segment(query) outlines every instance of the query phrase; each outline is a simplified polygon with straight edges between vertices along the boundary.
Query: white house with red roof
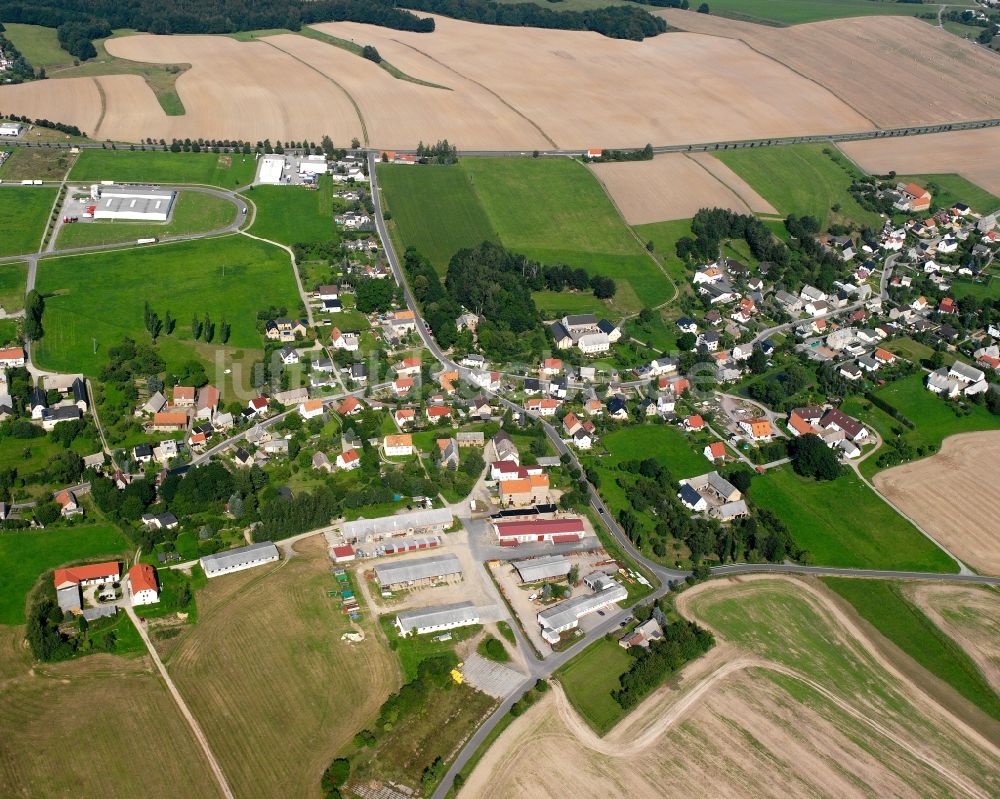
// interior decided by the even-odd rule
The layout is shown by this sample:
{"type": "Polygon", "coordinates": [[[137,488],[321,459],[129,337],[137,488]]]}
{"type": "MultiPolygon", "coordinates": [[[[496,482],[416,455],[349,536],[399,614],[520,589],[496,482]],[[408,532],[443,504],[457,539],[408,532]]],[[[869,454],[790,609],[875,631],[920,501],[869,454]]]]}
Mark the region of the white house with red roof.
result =
{"type": "Polygon", "coordinates": [[[268,403],[268,399],[263,396],[259,396],[248,401],[248,408],[253,414],[258,415],[267,411],[268,403]]]}
{"type": "Polygon", "coordinates": [[[338,468],[345,471],[349,471],[360,467],[360,457],[356,450],[352,448],[344,451],[338,455],[336,462],[338,468]]]}
{"type": "Polygon", "coordinates": [[[159,601],[159,588],[155,569],[147,564],[137,563],[128,571],[128,581],[132,605],[137,606],[154,604],[159,601]]]}
{"type": "Polygon", "coordinates": [[[23,367],[26,362],[26,358],[24,349],[19,347],[0,348],[0,367],[9,368],[23,367]]]}
{"type": "Polygon", "coordinates": [[[717,441],[711,443],[704,448],[704,454],[706,458],[713,462],[720,460],[725,460],[726,452],[725,444],[721,441],[717,441]]]}
{"type": "Polygon", "coordinates": [[[348,396],[339,404],[337,411],[341,416],[352,416],[361,413],[364,409],[362,403],[355,396],[348,396]]]}
{"type": "Polygon", "coordinates": [[[80,586],[84,587],[109,582],[119,581],[120,575],[119,562],[103,562],[95,564],[90,564],[56,569],[54,573],[54,585],[57,591],[63,588],[75,586],[80,586]]]}

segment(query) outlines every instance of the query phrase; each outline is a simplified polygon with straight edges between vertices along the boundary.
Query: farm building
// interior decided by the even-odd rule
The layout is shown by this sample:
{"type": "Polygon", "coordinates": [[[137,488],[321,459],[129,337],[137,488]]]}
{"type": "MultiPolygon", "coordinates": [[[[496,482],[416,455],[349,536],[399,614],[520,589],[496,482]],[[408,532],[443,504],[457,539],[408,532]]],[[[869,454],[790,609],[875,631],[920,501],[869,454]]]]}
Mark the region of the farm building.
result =
{"type": "Polygon", "coordinates": [[[94,219],[123,220],[165,222],[169,216],[177,193],[172,190],[140,187],[92,185],[91,190],[91,198],[95,200],[94,219]]]}
{"type": "Polygon", "coordinates": [[[569,574],[571,567],[570,561],[562,556],[550,556],[516,561],[512,563],[523,583],[533,583],[548,579],[563,577],[569,574]]]}
{"type": "Polygon", "coordinates": [[[493,527],[501,545],[514,546],[523,543],[566,543],[580,541],[585,535],[583,521],[578,518],[562,518],[558,519],[533,519],[521,521],[501,522],[494,522],[493,527]]]}
{"type": "Polygon", "coordinates": [[[452,525],[453,517],[449,508],[422,510],[371,519],[361,519],[343,524],[341,530],[344,540],[351,543],[367,543],[399,535],[440,533],[452,525]]]}
{"type": "Polygon", "coordinates": [[[136,564],[128,572],[129,587],[133,606],[147,605],[159,602],[159,592],[155,569],[147,564],[136,564]]]}
{"type": "Polygon", "coordinates": [[[385,555],[390,555],[435,548],[439,546],[441,542],[439,537],[435,535],[409,538],[395,539],[386,542],[383,547],[385,555]]]}
{"type": "Polygon", "coordinates": [[[322,174],[326,174],[329,170],[326,158],[322,155],[308,155],[299,162],[299,170],[300,174],[309,174],[313,175],[322,174]]]}
{"type": "Polygon", "coordinates": [[[21,123],[13,122],[0,122],[0,136],[9,137],[16,137],[20,135],[22,130],[22,126],[21,123]]]}
{"type": "Polygon", "coordinates": [[[419,634],[444,631],[460,627],[478,624],[480,620],[478,609],[469,601],[400,612],[395,619],[395,624],[401,635],[407,635],[412,632],[419,634]]]}
{"type": "Polygon", "coordinates": [[[609,579],[609,586],[595,593],[577,596],[546,609],[537,614],[537,620],[542,629],[542,637],[550,643],[558,643],[561,633],[577,627],[581,618],[610,606],[627,598],[628,594],[627,590],[617,582],[609,579]]]}
{"type": "Polygon", "coordinates": [[[463,573],[457,557],[453,554],[443,554],[420,559],[381,564],[375,567],[376,578],[383,590],[424,586],[439,582],[463,579],[463,573]]]}
{"type": "Polygon", "coordinates": [[[356,556],[354,548],[349,545],[330,547],[330,555],[332,560],[336,563],[341,563],[354,561],[356,556]]]}
{"type": "Polygon", "coordinates": [[[547,475],[530,475],[526,478],[520,478],[509,480],[500,480],[499,485],[500,502],[505,506],[524,506],[546,501],[549,493],[549,479],[547,475]]]}
{"type": "Polygon", "coordinates": [[[200,561],[206,576],[210,578],[240,571],[273,562],[278,560],[278,550],[272,542],[268,541],[234,549],[212,555],[202,557],[200,561]]]}
{"type": "Polygon", "coordinates": [[[55,569],[54,583],[56,590],[68,586],[89,586],[111,581],[117,581],[120,576],[120,570],[118,562],[105,562],[95,564],[55,569]]]}

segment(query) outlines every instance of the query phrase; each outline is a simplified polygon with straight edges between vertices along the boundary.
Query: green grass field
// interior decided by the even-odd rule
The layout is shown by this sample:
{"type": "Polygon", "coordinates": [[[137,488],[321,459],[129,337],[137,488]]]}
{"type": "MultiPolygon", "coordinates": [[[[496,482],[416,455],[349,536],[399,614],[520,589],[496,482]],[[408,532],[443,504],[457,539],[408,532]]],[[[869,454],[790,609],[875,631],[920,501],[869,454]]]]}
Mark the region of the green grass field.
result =
{"type": "Polygon", "coordinates": [[[602,465],[615,465],[624,461],[653,457],[669,470],[674,479],[688,478],[710,471],[711,465],[701,452],[689,443],[689,438],[674,425],[635,425],[620,429],[607,435],[602,443],[610,452],[610,458],[602,458],[602,465]]]}
{"type": "Polygon", "coordinates": [[[903,182],[914,182],[928,189],[933,194],[932,205],[944,208],[950,208],[957,202],[963,202],[971,207],[973,211],[982,214],[988,214],[1000,209],[1000,198],[968,180],[960,175],[951,173],[897,176],[896,180],[903,182]]]}
{"type": "Polygon", "coordinates": [[[0,264],[0,306],[9,313],[20,310],[24,307],[24,302],[27,274],[27,263],[22,261],[0,264]]]}
{"type": "Polygon", "coordinates": [[[599,734],[603,735],[627,714],[611,695],[612,690],[619,688],[619,678],[631,665],[632,657],[616,643],[602,638],[596,641],[558,670],[556,675],[570,702],[583,719],[599,734]]]}
{"type": "Polygon", "coordinates": [[[57,244],[60,249],[116,243],[133,242],[139,238],[164,237],[206,232],[223,228],[233,222],[237,210],[231,202],[220,197],[193,191],[182,191],[176,199],[170,220],[165,223],[153,223],[104,220],[63,225],[58,233],[57,244]]]}
{"type": "Polygon", "coordinates": [[[615,306],[627,311],[660,304],[673,296],[672,286],[625,224],[597,180],[581,163],[568,159],[466,158],[461,162],[492,224],[505,246],[547,264],[564,263],[615,278],[618,284],[615,306]]]}
{"type": "Polygon", "coordinates": [[[118,531],[110,525],[93,525],[41,531],[18,531],[0,532],[0,560],[5,566],[0,572],[0,624],[24,624],[24,607],[27,594],[43,572],[69,562],[105,556],[114,557],[124,554],[128,547],[127,543],[118,531]]]}
{"type": "Polygon", "coordinates": [[[49,369],[95,374],[104,362],[106,349],[127,335],[140,339],[148,338],[143,322],[144,301],[163,317],[168,309],[178,322],[173,335],[160,337],[158,346],[168,363],[213,354],[220,341],[208,346],[191,340],[191,318],[208,313],[216,323],[224,316],[232,327],[228,347],[260,348],[261,338],[256,328],[256,311],[273,305],[287,307],[292,315],[301,305],[287,255],[271,245],[238,235],[45,260],[39,266],[38,287],[47,297],[43,322],[45,336],[33,352],[38,363],[49,369]],[[93,353],[93,338],[97,343],[97,354],[93,353]]]}
{"type": "Polygon", "coordinates": [[[255,176],[256,162],[252,155],[232,154],[223,155],[207,152],[198,153],[88,149],[82,151],[70,173],[70,179],[81,182],[107,180],[131,183],[200,184],[232,188],[249,184],[255,176]]]}
{"type": "Polygon", "coordinates": [[[803,144],[751,149],[744,149],[713,153],[722,161],[744,179],[782,214],[812,215],[825,227],[834,222],[849,221],[861,225],[881,225],[880,216],[861,207],[848,192],[852,180],[861,174],[846,157],[830,145],[814,144],[803,144]],[[840,212],[832,211],[834,204],[840,206],[840,212]]]}
{"type": "Polygon", "coordinates": [[[73,65],[73,56],[61,47],[58,40],[56,28],[6,22],[4,26],[6,30],[3,35],[11,41],[24,57],[36,70],[43,68],[49,71],[54,67],[73,65]]]}
{"type": "Polygon", "coordinates": [[[484,241],[498,241],[497,237],[473,187],[468,171],[460,164],[452,166],[416,166],[381,164],[377,167],[379,183],[388,199],[387,207],[392,216],[391,226],[405,245],[414,247],[429,260],[441,274],[445,273],[451,257],[460,249],[476,246],[484,241]]]}
{"type": "Polygon", "coordinates": [[[1000,297],[1000,281],[995,277],[991,277],[987,282],[973,282],[959,279],[954,281],[951,285],[950,293],[958,300],[967,297],[973,297],[977,299],[992,299],[1000,297]]]}
{"type": "Polygon", "coordinates": [[[0,256],[32,253],[37,251],[58,190],[53,187],[34,186],[30,187],[12,186],[2,186],[0,190],[0,256]]]}
{"type": "Polygon", "coordinates": [[[608,303],[587,292],[576,292],[566,291],[558,292],[545,290],[531,293],[533,298],[543,318],[548,319],[560,318],[565,315],[587,313],[593,313],[599,316],[607,314],[609,309],[608,303]]]}
{"type": "Polygon", "coordinates": [[[994,718],[1000,720],[1000,700],[969,655],[917,607],[904,596],[899,583],[889,581],[823,577],[823,582],[850,603],[862,617],[927,670],[949,684],[962,695],[994,718]]]}
{"type": "Polygon", "coordinates": [[[8,151],[12,153],[0,167],[0,179],[7,183],[15,183],[25,179],[52,181],[61,181],[67,173],[71,161],[74,157],[65,149],[28,148],[18,147],[8,151]]]}
{"type": "Polygon", "coordinates": [[[958,569],[956,563],[886,504],[851,471],[833,481],[816,481],[798,476],[787,465],[755,478],[749,495],[754,503],[775,513],[785,522],[797,543],[811,553],[817,565],[853,568],[884,569],[954,573],[958,569]]]}
{"type": "Polygon", "coordinates": [[[682,293],[691,293],[690,282],[693,273],[687,266],[676,254],[676,243],[680,238],[691,235],[690,220],[676,220],[635,226],[633,228],[644,242],[653,241],[655,253],[672,279],[682,293]]]}
{"type": "Polygon", "coordinates": [[[288,245],[312,243],[337,239],[339,235],[333,220],[332,197],[332,181],[329,176],[322,176],[317,191],[295,186],[257,186],[243,195],[257,206],[257,213],[249,233],[288,245]]]}
{"type": "Polygon", "coordinates": [[[872,2],[868,0],[714,0],[709,4],[713,15],[780,25],[790,25],[857,16],[892,15],[913,16],[925,10],[920,4],[910,4],[894,2],[872,2]]]}

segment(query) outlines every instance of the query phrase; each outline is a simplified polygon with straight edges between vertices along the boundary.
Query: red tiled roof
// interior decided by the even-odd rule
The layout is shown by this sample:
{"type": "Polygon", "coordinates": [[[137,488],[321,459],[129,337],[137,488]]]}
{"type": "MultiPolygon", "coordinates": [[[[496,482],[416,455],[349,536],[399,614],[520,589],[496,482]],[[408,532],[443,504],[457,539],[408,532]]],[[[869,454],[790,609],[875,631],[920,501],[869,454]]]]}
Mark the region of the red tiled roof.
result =
{"type": "Polygon", "coordinates": [[[140,563],[133,566],[129,571],[128,576],[132,592],[136,593],[143,590],[149,590],[158,591],[156,577],[156,573],[152,566],[140,563]]]}
{"type": "Polygon", "coordinates": [[[108,576],[118,577],[120,573],[118,562],[104,562],[100,563],[56,569],[54,575],[54,583],[57,587],[66,582],[78,584],[85,580],[91,580],[108,576]]]}

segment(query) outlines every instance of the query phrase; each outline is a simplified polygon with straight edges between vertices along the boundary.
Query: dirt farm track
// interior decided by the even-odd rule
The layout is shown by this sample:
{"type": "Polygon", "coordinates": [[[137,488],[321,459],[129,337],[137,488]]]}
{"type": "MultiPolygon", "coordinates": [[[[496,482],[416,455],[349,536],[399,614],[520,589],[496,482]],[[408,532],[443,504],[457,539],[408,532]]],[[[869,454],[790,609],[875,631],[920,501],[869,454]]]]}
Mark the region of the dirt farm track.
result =
{"type": "Polygon", "coordinates": [[[357,136],[373,146],[403,148],[445,136],[465,149],[521,149],[661,145],[729,139],[829,133],[1000,116],[1000,58],[914,19],[874,17],[817,23],[778,30],[685,12],[663,13],[672,24],[693,32],[669,33],[639,43],[609,39],[594,33],[486,26],[438,17],[435,33],[418,34],[353,23],[329,23],[316,26],[322,32],[376,46],[384,58],[406,73],[443,89],[397,79],[371,62],[329,44],[294,34],[281,34],[243,43],[227,37],[134,35],[110,39],[105,46],[115,57],[159,63],[191,63],[175,86],[187,113],[167,117],[139,75],[60,79],[0,88],[0,110],[73,122],[96,138],[127,141],[175,137],[300,139],[328,134],[339,142],[357,136]],[[860,74],[881,76],[876,80],[857,80],[860,74]]]}
{"type": "Polygon", "coordinates": [[[946,439],[939,452],[932,457],[890,469],[875,476],[874,483],[876,488],[958,557],[977,570],[991,574],[1000,574],[1000,521],[996,510],[1000,501],[1000,487],[995,478],[996,466],[1000,461],[1000,430],[956,435],[946,439]]]}

